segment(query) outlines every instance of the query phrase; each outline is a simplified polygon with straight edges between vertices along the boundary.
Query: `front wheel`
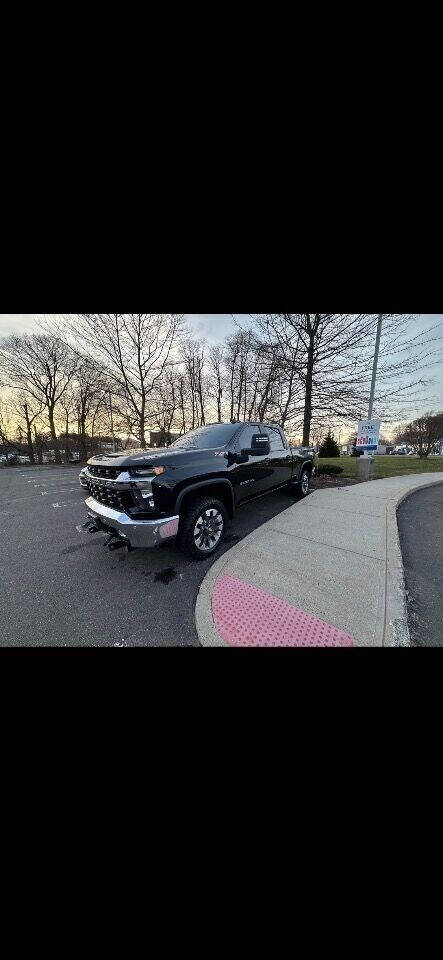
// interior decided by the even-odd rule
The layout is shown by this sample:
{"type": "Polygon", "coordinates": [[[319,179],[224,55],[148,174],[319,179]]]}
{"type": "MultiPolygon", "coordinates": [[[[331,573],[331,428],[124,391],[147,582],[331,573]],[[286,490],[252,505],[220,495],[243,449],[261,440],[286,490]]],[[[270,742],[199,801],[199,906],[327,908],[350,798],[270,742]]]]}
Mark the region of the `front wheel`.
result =
{"type": "Polygon", "coordinates": [[[180,543],[183,549],[196,558],[204,559],[213,554],[222,541],[225,532],[228,519],[226,510],[221,501],[211,497],[203,497],[190,502],[181,521],[180,543]]]}

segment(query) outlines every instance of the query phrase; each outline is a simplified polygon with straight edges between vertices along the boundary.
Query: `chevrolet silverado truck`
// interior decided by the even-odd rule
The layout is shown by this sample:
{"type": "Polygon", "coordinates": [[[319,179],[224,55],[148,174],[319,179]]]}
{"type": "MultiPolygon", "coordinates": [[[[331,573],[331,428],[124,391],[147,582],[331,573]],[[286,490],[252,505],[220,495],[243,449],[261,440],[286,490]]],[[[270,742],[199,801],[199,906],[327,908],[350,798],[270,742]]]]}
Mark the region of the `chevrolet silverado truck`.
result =
{"type": "Polygon", "coordinates": [[[282,429],[270,423],[231,422],[203,426],[184,435],[169,446],[96,457],[89,460],[84,476],[89,493],[86,503],[88,519],[85,525],[92,533],[101,531],[108,534],[107,544],[112,551],[124,546],[128,549],[152,547],[176,537],[183,548],[194,557],[204,559],[213,553],[222,541],[228,522],[243,505],[281,488],[290,488],[301,497],[308,495],[310,478],[314,468],[314,452],[306,448],[291,448],[282,429]]]}

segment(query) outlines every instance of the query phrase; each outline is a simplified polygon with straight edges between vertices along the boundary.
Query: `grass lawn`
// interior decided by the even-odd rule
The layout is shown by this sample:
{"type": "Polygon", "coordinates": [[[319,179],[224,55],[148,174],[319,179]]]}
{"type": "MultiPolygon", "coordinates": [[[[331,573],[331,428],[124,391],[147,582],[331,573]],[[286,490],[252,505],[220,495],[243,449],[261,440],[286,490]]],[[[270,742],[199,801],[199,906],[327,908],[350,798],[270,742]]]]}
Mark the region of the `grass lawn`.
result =
{"type": "MultiPolygon", "coordinates": [[[[443,456],[437,457],[433,456],[423,460],[413,457],[394,455],[396,456],[374,456],[374,479],[378,479],[393,476],[420,473],[443,471],[443,456]]],[[[357,469],[358,457],[341,456],[340,458],[317,458],[318,465],[334,464],[343,468],[343,477],[357,477],[357,469]]]]}

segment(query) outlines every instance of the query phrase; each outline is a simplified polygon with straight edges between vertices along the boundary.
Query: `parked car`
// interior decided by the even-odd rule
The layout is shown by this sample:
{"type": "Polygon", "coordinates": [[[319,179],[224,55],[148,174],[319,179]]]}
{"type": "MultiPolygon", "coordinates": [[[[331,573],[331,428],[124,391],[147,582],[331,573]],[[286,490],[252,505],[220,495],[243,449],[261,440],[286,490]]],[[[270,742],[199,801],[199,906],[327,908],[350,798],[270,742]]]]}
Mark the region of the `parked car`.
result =
{"type": "Polygon", "coordinates": [[[80,472],[79,477],[79,481],[80,485],[84,488],[88,488],[87,473],[87,467],[84,467],[80,472]]]}
{"type": "Polygon", "coordinates": [[[90,532],[106,531],[109,535],[108,544],[110,549],[142,547],[153,547],[177,536],[182,547],[195,558],[205,559],[219,547],[225,533],[228,522],[244,504],[281,488],[290,488],[301,497],[307,496],[314,465],[314,454],[312,450],[291,447],[283,431],[277,426],[267,423],[234,423],[205,426],[189,432],[165,448],[153,448],[132,453],[95,457],[89,460],[85,476],[90,495],[86,502],[90,532]]]}

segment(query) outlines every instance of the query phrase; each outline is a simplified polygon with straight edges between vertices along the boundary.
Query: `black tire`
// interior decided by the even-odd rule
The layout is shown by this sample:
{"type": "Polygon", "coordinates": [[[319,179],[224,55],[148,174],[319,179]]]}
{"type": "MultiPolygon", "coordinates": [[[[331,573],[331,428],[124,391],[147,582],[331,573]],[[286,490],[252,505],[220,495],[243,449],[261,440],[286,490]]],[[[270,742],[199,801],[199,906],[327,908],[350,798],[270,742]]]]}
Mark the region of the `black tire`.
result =
{"type": "Polygon", "coordinates": [[[298,482],[295,487],[296,493],[298,497],[304,498],[308,495],[309,491],[309,484],[311,476],[311,472],[310,469],[303,469],[298,482]]]}
{"type": "Polygon", "coordinates": [[[179,544],[185,552],[198,559],[205,559],[210,556],[216,551],[223,539],[226,529],[228,518],[226,509],[222,502],[214,497],[207,496],[192,499],[187,503],[180,521],[179,544]],[[197,524],[201,527],[202,532],[198,537],[197,524]]]}

